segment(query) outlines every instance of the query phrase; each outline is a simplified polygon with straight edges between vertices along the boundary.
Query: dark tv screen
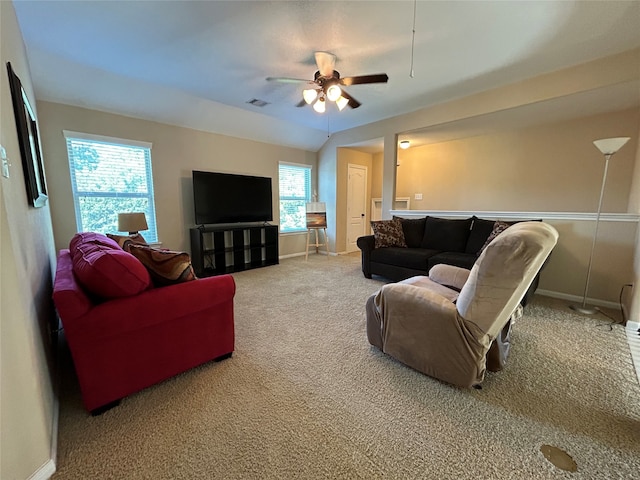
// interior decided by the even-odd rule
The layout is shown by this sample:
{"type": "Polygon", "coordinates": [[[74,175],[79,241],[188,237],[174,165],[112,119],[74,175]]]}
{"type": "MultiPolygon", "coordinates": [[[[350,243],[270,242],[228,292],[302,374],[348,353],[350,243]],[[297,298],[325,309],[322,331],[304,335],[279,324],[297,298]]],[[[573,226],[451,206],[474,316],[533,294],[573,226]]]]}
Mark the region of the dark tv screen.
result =
{"type": "Polygon", "coordinates": [[[272,205],[272,189],[271,178],[214,172],[192,171],[195,214],[195,223],[199,225],[213,224],[269,221],[273,220],[272,205]]]}

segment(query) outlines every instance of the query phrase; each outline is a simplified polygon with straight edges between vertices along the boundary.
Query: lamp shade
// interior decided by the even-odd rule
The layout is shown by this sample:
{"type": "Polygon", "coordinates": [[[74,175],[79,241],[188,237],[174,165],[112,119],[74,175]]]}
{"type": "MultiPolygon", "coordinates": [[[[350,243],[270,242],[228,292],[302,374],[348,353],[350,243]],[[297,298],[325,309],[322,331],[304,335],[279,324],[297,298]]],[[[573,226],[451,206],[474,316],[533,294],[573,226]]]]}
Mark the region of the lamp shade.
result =
{"type": "Polygon", "coordinates": [[[600,139],[593,142],[596,147],[605,155],[610,155],[614,154],[623,146],[627,143],[630,137],[618,137],[616,138],[600,139]]]}
{"type": "Polygon", "coordinates": [[[144,212],[133,212],[129,213],[118,213],[118,230],[128,232],[132,234],[136,233],[141,230],[147,230],[148,226],[144,212]]]}

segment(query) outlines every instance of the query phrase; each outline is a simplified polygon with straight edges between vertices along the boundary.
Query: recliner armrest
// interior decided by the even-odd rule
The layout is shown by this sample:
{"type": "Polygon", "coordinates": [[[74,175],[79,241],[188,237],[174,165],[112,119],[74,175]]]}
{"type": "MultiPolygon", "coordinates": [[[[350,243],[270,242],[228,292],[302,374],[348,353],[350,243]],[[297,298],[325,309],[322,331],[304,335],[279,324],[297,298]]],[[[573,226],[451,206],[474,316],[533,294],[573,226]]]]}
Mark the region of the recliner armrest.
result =
{"type": "Polygon", "coordinates": [[[442,285],[455,288],[460,291],[466,282],[469,276],[471,270],[446,264],[438,264],[433,266],[429,272],[429,278],[435,282],[442,285]]]}

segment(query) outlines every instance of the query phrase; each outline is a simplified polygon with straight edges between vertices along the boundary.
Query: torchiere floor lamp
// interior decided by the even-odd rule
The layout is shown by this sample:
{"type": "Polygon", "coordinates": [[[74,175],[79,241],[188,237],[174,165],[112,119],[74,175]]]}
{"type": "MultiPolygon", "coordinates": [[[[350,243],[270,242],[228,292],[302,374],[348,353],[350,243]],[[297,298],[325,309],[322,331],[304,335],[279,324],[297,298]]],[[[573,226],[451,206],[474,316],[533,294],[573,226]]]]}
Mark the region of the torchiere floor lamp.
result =
{"type": "Polygon", "coordinates": [[[598,207],[596,218],[594,235],[593,236],[591,251],[588,264],[587,274],[582,303],[579,305],[570,305],[570,308],[580,313],[591,315],[596,313],[600,310],[594,306],[586,306],[586,300],[591,274],[592,264],[598,231],[600,217],[603,197],[608,169],[609,159],[631,138],[627,137],[620,137],[616,138],[601,139],[593,142],[596,147],[604,154],[605,160],[605,165],[598,207]]]}

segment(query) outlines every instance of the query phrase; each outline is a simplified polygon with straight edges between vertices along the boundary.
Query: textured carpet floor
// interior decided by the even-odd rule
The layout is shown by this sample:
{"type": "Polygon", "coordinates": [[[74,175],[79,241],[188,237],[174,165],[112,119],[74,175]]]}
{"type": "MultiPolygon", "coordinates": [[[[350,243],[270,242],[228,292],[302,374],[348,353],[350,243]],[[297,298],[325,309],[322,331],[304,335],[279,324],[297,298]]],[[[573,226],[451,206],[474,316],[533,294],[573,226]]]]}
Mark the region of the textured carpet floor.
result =
{"type": "Polygon", "coordinates": [[[120,406],[94,418],[82,409],[77,383],[72,373],[63,376],[56,479],[513,479],[566,478],[579,479],[640,478],[640,391],[623,330],[619,325],[608,326],[606,319],[577,316],[559,301],[537,296],[515,327],[513,348],[505,371],[488,375],[481,390],[455,388],[415,372],[369,346],[365,332],[364,307],[366,298],[381,286],[381,280],[367,280],[361,275],[358,256],[326,257],[312,254],[306,263],[302,257],[284,260],[280,265],[234,274],[237,285],[236,306],[236,351],[230,360],[207,364],[125,399],[120,406]],[[578,470],[571,474],[552,465],[539,450],[543,444],[559,447],[575,460],[578,470]]]}

